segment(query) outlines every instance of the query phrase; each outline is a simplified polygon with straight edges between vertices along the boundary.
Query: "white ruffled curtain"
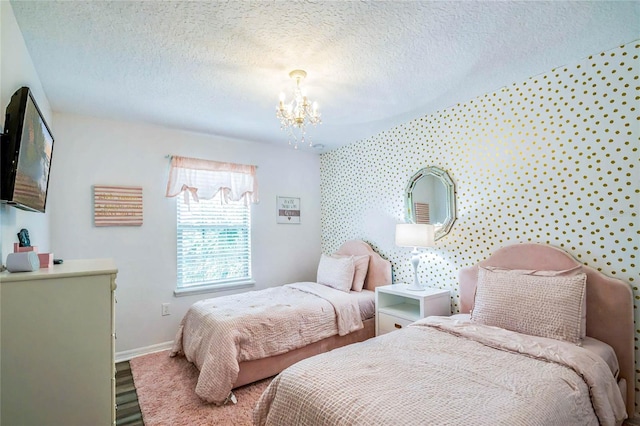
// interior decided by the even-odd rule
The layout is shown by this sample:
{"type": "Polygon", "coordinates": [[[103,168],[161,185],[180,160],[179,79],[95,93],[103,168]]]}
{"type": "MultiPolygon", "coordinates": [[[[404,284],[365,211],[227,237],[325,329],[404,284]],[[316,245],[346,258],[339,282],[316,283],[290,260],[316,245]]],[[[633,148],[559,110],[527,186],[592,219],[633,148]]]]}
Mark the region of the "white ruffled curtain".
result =
{"type": "Polygon", "coordinates": [[[201,199],[211,199],[221,190],[224,202],[244,200],[244,204],[258,203],[258,186],[256,176],[256,166],[221,162],[177,156],[171,157],[171,163],[166,193],[166,197],[175,197],[184,192],[185,203],[189,203],[189,194],[196,203],[201,199]]]}

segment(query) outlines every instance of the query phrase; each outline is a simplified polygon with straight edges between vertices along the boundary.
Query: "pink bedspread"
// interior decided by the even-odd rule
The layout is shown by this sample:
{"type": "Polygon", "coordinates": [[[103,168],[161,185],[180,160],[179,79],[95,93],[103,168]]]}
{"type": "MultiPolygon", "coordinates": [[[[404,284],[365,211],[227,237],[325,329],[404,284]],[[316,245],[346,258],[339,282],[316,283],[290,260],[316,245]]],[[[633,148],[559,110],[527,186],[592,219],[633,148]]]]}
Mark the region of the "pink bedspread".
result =
{"type": "Polygon", "coordinates": [[[297,283],[284,286],[200,301],[193,305],[182,320],[176,335],[170,356],[183,355],[200,369],[196,392],[202,399],[219,405],[226,401],[238,376],[240,362],[264,358],[293,350],[337,334],[345,334],[363,327],[357,302],[346,293],[315,283],[297,283]]]}
{"type": "Polygon", "coordinates": [[[416,425],[439,424],[498,425],[619,425],[626,416],[623,400],[609,367],[589,351],[569,343],[529,336],[504,330],[441,317],[430,317],[404,329],[304,360],[288,368],[274,379],[261,397],[254,411],[254,425],[308,424],[313,425],[416,425]]]}

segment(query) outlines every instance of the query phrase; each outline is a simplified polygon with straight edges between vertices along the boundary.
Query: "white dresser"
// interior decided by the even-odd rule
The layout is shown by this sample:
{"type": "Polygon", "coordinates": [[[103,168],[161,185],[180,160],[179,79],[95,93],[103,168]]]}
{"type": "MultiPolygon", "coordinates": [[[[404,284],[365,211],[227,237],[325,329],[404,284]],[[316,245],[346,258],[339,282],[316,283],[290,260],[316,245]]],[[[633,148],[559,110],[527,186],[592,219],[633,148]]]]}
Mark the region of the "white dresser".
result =
{"type": "Polygon", "coordinates": [[[112,259],[94,259],[90,260],[65,260],[63,264],[33,272],[11,273],[5,271],[0,274],[0,370],[1,426],[41,426],[95,426],[115,424],[114,305],[114,294],[117,269],[112,259]]]}

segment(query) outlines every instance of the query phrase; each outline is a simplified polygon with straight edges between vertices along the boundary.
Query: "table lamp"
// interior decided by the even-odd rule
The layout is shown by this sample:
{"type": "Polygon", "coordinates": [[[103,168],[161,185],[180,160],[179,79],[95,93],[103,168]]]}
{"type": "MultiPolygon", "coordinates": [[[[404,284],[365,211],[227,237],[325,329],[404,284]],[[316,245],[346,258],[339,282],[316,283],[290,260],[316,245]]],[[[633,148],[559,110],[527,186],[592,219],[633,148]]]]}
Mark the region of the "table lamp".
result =
{"type": "Polygon", "coordinates": [[[424,224],[396,224],[395,242],[397,246],[409,247],[413,247],[411,262],[414,270],[414,283],[407,288],[410,290],[419,291],[423,289],[418,280],[418,267],[420,260],[418,248],[429,247],[435,246],[434,229],[434,225],[424,224]]]}

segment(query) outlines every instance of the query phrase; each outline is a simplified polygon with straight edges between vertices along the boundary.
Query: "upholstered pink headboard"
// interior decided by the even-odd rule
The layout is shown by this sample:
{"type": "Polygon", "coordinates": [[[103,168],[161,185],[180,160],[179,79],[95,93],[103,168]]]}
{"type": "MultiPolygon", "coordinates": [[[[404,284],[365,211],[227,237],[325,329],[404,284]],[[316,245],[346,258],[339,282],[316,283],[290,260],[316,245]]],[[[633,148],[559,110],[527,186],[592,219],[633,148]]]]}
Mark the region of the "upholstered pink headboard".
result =
{"type": "MultiPolygon", "coordinates": [[[[635,402],[635,375],[633,297],[630,285],[623,281],[609,277],[583,264],[582,269],[587,275],[587,335],[607,343],[613,348],[617,355],[620,369],[619,377],[626,380],[626,405],[628,414],[633,417],[635,402]]],[[[564,251],[547,245],[526,243],[507,246],[499,249],[488,258],[474,266],[463,268],[459,273],[460,313],[469,313],[473,307],[478,274],[478,266],[494,266],[510,269],[541,270],[566,270],[581,264],[564,251]]]]}
{"type": "Polygon", "coordinates": [[[375,287],[392,283],[392,270],[391,263],[383,258],[378,254],[366,243],[360,240],[351,240],[344,243],[335,254],[348,255],[362,255],[366,254],[370,256],[368,271],[365,280],[364,288],[375,291],[375,287]]]}

